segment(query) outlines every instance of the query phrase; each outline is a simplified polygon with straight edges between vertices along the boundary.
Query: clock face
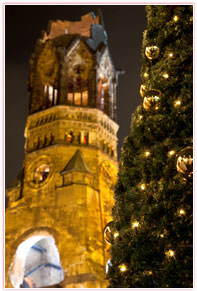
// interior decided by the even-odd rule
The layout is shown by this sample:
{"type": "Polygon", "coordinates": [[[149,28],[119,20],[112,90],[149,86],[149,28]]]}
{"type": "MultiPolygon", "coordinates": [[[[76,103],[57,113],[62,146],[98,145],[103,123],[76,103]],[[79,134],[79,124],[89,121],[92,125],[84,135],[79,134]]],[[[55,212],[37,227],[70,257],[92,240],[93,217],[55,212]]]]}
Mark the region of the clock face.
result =
{"type": "Polygon", "coordinates": [[[38,188],[44,186],[49,181],[51,176],[52,176],[52,163],[51,159],[47,156],[41,156],[31,163],[29,167],[27,169],[26,174],[29,185],[34,188],[38,188]]]}

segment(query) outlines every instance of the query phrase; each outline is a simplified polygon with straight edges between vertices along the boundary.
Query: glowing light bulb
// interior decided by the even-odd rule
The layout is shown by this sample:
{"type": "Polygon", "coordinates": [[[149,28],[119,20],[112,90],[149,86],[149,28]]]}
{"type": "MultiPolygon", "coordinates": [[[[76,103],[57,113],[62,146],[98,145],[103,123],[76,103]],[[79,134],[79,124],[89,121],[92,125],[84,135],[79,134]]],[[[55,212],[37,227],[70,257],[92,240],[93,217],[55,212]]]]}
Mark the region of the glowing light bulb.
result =
{"type": "Polygon", "coordinates": [[[168,79],[169,77],[168,73],[164,73],[163,76],[165,79],[168,79]]]}
{"type": "Polygon", "coordinates": [[[169,157],[174,155],[176,153],[174,152],[176,151],[172,150],[168,152],[168,155],[169,157]]]}
{"type": "Polygon", "coordinates": [[[173,18],[173,19],[176,23],[179,19],[179,18],[176,14],[173,18]]]}
{"type": "Polygon", "coordinates": [[[146,78],[150,75],[146,72],[144,74],[145,79],[146,78]]]}
{"type": "Polygon", "coordinates": [[[180,215],[185,215],[186,213],[184,209],[180,209],[179,212],[180,215]]]}
{"type": "Polygon", "coordinates": [[[132,228],[134,229],[139,227],[139,222],[138,221],[134,221],[132,224],[132,228]]]}
{"type": "Polygon", "coordinates": [[[147,271],[149,270],[143,272],[144,275],[152,275],[153,273],[151,270],[147,271]]]}
{"type": "Polygon", "coordinates": [[[140,186],[141,190],[145,190],[146,188],[146,184],[141,184],[140,186]]]}
{"type": "Polygon", "coordinates": [[[165,252],[165,255],[169,257],[174,257],[175,256],[175,252],[171,249],[169,249],[169,250],[165,252]]]}
{"type": "Polygon", "coordinates": [[[119,268],[121,272],[125,272],[127,270],[127,266],[125,264],[121,264],[120,266],[119,264],[119,268]]]}
{"type": "Polygon", "coordinates": [[[114,233],[114,238],[117,238],[119,235],[119,233],[117,232],[114,233]]]}
{"type": "Polygon", "coordinates": [[[163,231],[164,232],[160,234],[160,237],[163,238],[167,235],[167,232],[165,228],[163,231]]]}
{"type": "Polygon", "coordinates": [[[181,101],[179,100],[175,100],[174,103],[174,107],[177,107],[181,105],[181,101]]]}
{"type": "Polygon", "coordinates": [[[144,155],[146,156],[144,157],[149,157],[151,155],[150,151],[145,151],[144,155]]]}
{"type": "Polygon", "coordinates": [[[168,55],[169,57],[173,57],[173,53],[171,51],[168,55]]]}

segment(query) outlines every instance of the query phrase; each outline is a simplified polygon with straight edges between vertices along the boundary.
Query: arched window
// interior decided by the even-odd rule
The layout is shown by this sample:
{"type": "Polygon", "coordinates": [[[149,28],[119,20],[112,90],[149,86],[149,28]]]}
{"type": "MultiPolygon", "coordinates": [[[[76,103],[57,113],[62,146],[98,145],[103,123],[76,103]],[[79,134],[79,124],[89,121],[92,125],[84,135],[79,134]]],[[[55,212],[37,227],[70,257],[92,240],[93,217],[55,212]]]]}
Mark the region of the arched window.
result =
{"type": "Polygon", "coordinates": [[[79,133],[78,136],[78,143],[81,144],[81,133],[79,133]]]}
{"type": "Polygon", "coordinates": [[[97,107],[101,110],[105,112],[107,114],[109,114],[109,82],[107,78],[102,74],[100,74],[97,84],[97,107]]]}
{"type": "Polygon", "coordinates": [[[83,67],[78,65],[79,66],[75,66],[74,71],[72,71],[72,75],[69,76],[68,85],[67,103],[70,105],[84,106],[88,106],[88,80],[87,78],[83,78],[82,79],[81,74],[83,74],[83,67]]]}
{"type": "Polygon", "coordinates": [[[66,134],[66,140],[68,143],[72,143],[74,139],[74,135],[72,131],[70,131],[70,132],[66,134]]]}
{"type": "Polygon", "coordinates": [[[88,106],[88,92],[87,90],[85,91],[69,92],[67,95],[67,101],[69,105],[87,106],[88,106]]]}
{"type": "Polygon", "coordinates": [[[84,133],[83,142],[85,144],[89,144],[89,134],[87,132],[85,135],[84,133]]]}
{"type": "Polygon", "coordinates": [[[46,102],[49,107],[57,104],[57,89],[53,89],[55,88],[53,86],[49,86],[45,85],[44,88],[44,93],[47,99],[46,102]]]}
{"type": "Polygon", "coordinates": [[[37,235],[29,238],[22,242],[18,247],[13,261],[9,269],[9,276],[12,284],[14,288],[35,288],[51,286],[60,283],[64,278],[64,273],[60,261],[58,249],[57,249],[54,238],[51,236],[37,235]]]}

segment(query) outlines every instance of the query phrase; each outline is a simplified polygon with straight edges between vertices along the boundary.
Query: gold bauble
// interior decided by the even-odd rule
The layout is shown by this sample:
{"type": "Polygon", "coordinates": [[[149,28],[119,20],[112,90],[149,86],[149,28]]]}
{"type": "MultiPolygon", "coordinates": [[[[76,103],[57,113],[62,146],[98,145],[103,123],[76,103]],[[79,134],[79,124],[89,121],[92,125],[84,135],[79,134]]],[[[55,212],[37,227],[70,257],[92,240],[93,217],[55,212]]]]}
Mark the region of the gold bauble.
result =
{"type": "Polygon", "coordinates": [[[150,45],[152,46],[147,46],[145,49],[145,54],[147,58],[151,60],[154,59],[155,59],[159,56],[160,50],[156,45],[150,45]]]}
{"type": "Polygon", "coordinates": [[[177,155],[176,166],[178,172],[183,174],[188,177],[191,177],[193,174],[193,148],[192,146],[188,146],[180,151],[177,155]]]}
{"type": "Polygon", "coordinates": [[[140,90],[140,94],[143,98],[145,96],[146,88],[146,86],[142,84],[141,83],[140,90]]]}
{"type": "Polygon", "coordinates": [[[144,96],[143,105],[144,109],[148,111],[149,110],[158,110],[160,106],[160,100],[161,92],[159,90],[153,89],[155,90],[151,90],[147,92],[145,98],[144,96]]]}

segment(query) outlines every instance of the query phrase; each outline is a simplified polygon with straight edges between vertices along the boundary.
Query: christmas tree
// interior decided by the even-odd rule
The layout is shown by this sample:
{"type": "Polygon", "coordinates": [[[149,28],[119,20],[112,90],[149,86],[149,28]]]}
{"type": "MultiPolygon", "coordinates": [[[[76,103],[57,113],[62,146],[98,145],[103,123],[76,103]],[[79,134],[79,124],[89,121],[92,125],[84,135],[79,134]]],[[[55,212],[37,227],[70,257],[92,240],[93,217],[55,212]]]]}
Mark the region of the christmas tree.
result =
{"type": "Polygon", "coordinates": [[[113,209],[113,221],[108,228],[108,233],[104,233],[105,237],[111,244],[111,258],[108,264],[107,276],[109,280],[109,287],[136,288],[191,288],[193,284],[193,236],[192,216],[193,194],[192,182],[193,166],[192,144],[193,124],[192,120],[193,114],[192,102],[193,82],[192,72],[193,58],[192,42],[193,38],[193,7],[188,5],[182,6],[146,6],[147,18],[147,28],[144,33],[142,54],[143,60],[140,91],[143,100],[132,116],[130,133],[124,142],[121,155],[119,173],[115,191],[115,205],[113,209]]]}

